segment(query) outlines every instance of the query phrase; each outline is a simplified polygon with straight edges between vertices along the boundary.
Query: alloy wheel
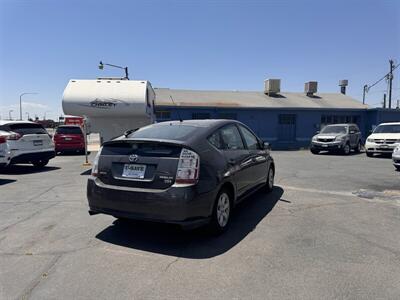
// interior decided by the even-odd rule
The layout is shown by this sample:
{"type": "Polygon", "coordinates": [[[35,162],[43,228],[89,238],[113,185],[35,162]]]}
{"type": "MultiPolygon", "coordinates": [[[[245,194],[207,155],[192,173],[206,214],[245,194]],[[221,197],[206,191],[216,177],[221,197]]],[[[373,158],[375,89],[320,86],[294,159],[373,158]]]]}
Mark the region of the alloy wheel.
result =
{"type": "Polygon", "coordinates": [[[221,193],[218,199],[217,206],[217,219],[219,226],[223,228],[227,225],[229,219],[230,211],[230,203],[229,196],[224,192],[222,193],[221,193]]]}

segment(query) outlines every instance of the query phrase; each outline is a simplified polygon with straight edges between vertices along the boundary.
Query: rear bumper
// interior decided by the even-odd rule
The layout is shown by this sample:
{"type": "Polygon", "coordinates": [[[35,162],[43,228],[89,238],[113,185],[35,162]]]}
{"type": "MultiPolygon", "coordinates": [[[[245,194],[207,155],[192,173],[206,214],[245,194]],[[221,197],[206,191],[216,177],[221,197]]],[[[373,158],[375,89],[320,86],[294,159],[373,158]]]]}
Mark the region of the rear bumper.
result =
{"type": "Polygon", "coordinates": [[[311,149],[323,151],[324,150],[328,150],[332,151],[334,150],[338,150],[342,149],[342,143],[340,142],[335,142],[325,143],[319,142],[321,143],[316,142],[312,142],[310,148],[311,146],[311,149]]]}
{"type": "Polygon", "coordinates": [[[195,186],[185,187],[171,187],[165,190],[135,189],[128,190],[127,188],[119,190],[119,186],[108,186],[103,184],[99,179],[89,178],[87,185],[87,195],[90,215],[99,213],[111,215],[117,217],[165,223],[171,223],[180,225],[187,228],[193,228],[209,223],[215,197],[215,192],[210,192],[202,194],[198,194],[195,186]]]}
{"type": "Polygon", "coordinates": [[[13,156],[11,159],[10,164],[23,163],[29,163],[34,161],[45,160],[50,160],[50,159],[55,157],[55,151],[44,151],[42,152],[38,152],[19,154],[21,155],[13,156]]]}
{"type": "Polygon", "coordinates": [[[56,142],[55,147],[56,152],[65,151],[71,151],[84,150],[85,148],[85,147],[84,143],[68,144],[59,143],[58,145],[56,142]]]}

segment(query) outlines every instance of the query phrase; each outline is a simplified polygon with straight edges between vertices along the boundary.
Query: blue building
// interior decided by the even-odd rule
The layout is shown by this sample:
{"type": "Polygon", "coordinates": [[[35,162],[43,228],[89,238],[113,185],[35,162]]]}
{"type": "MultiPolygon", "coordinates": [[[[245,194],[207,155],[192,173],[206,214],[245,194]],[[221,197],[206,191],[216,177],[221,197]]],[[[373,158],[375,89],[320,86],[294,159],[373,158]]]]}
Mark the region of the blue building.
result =
{"type": "Polygon", "coordinates": [[[243,91],[211,91],[183,90],[163,88],[155,88],[156,98],[156,117],[158,122],[162,121],[184,119],[201,119],[218,118],[238,120],[246,124],[265,141],[269,142],[274,149],[295,149],[309,146],[312,136],[325,125],[339,123],[357,123],[365,138],[374,127],[380,123],[392,121],[400,121],[400,109],[372,109],[356,100],[342,93],[316,93],[316,82],[315,87],[310,90],[307,84],[304,93],[280,93],[279,88],[273,92],[266,87],[265,92],[243,91]]]}

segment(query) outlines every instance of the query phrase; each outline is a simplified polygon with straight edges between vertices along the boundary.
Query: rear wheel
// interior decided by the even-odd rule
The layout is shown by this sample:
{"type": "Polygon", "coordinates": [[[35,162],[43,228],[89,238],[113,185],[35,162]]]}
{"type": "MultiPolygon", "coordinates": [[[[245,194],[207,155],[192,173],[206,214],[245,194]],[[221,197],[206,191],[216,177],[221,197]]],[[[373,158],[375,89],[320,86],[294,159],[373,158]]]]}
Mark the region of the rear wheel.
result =
{"type": "Polygon", "coordinates": [[[355,150],[356,153],[360,153],[362,148],[361,142],[359,141],[357,145],[354,150],[355,150]]]}
{"type": "Polygon", "coordinates": [[[33,166],[37,168],[42,168],[48,164],[49,160],[40,160],[32,162],[33,166]]]}
{"type": "Polygon", "coordinates": [[[211,223],[210,225],[212,233],[219,234],[225,231],[229,225],[231,212],[231,196],[228,190],[224,188],[218,194],[214,206],[211,223]]]}
{"type": "Polygon", "coordinates": [[[274,180],[275,172],[273,167],[270,167],[269,171],[268,172],[267,178],[266,187],[267,192],[271,192],[273,190],[274,184],[274,180]]]}

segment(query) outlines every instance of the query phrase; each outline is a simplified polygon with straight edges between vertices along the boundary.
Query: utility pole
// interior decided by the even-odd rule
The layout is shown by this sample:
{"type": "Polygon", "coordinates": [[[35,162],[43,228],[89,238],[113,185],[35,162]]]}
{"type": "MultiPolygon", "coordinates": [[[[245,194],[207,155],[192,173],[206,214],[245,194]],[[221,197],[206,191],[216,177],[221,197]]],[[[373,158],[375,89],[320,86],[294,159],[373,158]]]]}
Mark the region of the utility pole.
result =
{"type": "Polygon", "coordinates": [[[394,62],[391,58],[389,61],[390,66],[390,70],[388,75],[389,85],[389,93],[388,108],[391,109],[392,92],[392,84],[393,76],[394,62]]]}
{"type": "Polygon", "coordinates": [[[368,87],[367,83],[365,86],[364,84],[363,91],[363,104],[365,104],[365,98],[368,87]]]}
{"type": "Polygon", "coordinates": [[[386,93],[384,93],[383,98],[383,108],[386,108],[386,93]]]}

